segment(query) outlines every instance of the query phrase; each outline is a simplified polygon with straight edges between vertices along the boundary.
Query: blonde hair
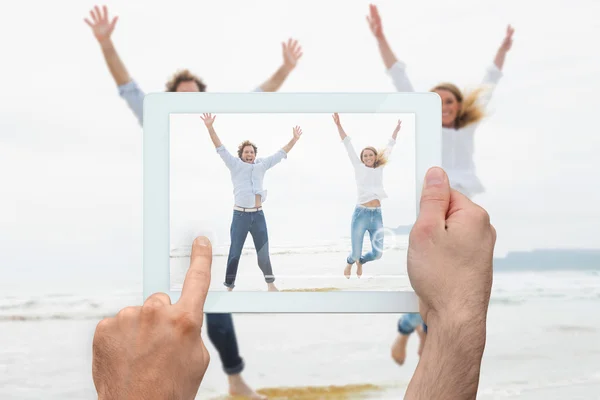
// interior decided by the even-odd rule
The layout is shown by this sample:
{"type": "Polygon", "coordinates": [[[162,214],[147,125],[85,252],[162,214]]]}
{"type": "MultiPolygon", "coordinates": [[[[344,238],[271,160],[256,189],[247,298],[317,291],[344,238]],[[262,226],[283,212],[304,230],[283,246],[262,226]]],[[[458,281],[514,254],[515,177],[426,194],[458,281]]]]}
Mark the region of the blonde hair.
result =
{"type": "Polygon", "coordinates": [[[375,161],[373,167],[373,168],[377,168],[385,165],[388,161],[385,155],[385,151],[379,151],[373,147],[372,146],[368,146],[363,149],[360,154],[360,161],[363,162],[363,153],[367,150],[371,150],[375,155],[375,161]]]}
{"type": "Polygon", "coordinates": [[[463,128],[471,124],[476,123],[485,117],[485,113],[482,106],[477,102],[485,88],[481,87],[471,91],[464,96],[462,92],[457,86],[451,83],[444,82],[439,84],[430,91],[434,92],[438,90],[445,90],[450,92],[454,95],[461,106],[457,116],[454,122],[454,128],[459,129],[463,128]]]}

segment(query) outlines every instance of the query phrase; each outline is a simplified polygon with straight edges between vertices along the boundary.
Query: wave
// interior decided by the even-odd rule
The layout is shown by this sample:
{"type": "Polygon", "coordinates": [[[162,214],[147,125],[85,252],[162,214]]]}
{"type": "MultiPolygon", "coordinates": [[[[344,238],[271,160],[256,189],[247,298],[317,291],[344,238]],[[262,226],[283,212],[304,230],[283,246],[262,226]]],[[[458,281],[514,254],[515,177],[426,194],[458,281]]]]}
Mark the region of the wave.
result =
{"type": "MultiPolygon", "coordinates": [[[[114,316],[121,309],[130,305],[142,305],[143,297],[141,291],[119,291],[108,289],[104,293],[84,294],[52,293],[45,295],[40,294],[0,296],[0,321],[78,320],[99,320],[109,316],[114,316]]],[[[576,271],[566,272],[553,272],[510,273],[496,274],[490,304],[502,307],[517,307],[527,303],[553,301],[585,301],[600,304],[600,277],[596,274],[576,271]]],[[[577,328],[566,326],[556,326],[557,330],[576,330],[577,328]]]]}

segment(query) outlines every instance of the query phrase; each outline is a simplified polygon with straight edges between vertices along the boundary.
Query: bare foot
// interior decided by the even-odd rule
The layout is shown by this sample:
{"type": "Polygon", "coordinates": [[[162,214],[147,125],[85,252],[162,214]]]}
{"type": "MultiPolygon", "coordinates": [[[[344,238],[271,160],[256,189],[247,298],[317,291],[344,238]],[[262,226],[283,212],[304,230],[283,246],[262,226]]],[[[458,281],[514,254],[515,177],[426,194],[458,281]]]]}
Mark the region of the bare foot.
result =
{"type": "Polygon", "coordinates": [[[257,399],[264,400],[268,398],[257,393],[245,382],[240,374],[228,376],[229,384],[229,394],[232,396],[238,396],[243,397],[248,399],[259,400],[257,399]]]}
{"type": "Polygon", "coordinates": [[[268,283],[268,291],[273,292],[277,292],[279,291],[274,284],[275,283],[268,283]]]}
{"type": "Polygon", "coordinates": [[[354,264],[347,264],[347,265],[344,270],[344,274],[348,280],[349,278],[350,280],[352,265],[354,264]]]}
{"type": "Polygon", "coordinates": [[[422,354],[427,335],[423,330],[422,326],[418,326],[416,330],[419,336],[420,341],[418,351],[419,358],[422,354]]]}
{"type": "Polygon", "coordinates": [[[398,336],[394,342],[391,349],[391,353],[392,357],[399,365],[403,365],[406,357],[406,349],[408,340],[410,336],[406,335],[398,334],[398,336]]]}
{"type": "Polygon", "coordinates": [[[357,272],[356,272],[359,279],[362,275],[362,270],[363,264],[362,264],[358,261],[356,261],[357,268],[357,272]]]}
{"type": "Polygon", "coordinates": [[[233,287],[227,287],[227,291],[231,292],[233,289],[233,287]]]}

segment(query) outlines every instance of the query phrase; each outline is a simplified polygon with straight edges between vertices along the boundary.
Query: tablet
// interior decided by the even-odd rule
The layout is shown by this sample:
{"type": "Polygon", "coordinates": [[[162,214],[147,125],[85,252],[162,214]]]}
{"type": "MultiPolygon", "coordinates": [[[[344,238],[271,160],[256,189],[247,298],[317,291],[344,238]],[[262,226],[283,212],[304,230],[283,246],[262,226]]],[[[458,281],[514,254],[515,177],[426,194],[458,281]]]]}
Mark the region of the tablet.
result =
{"type": "Polygon", "coordinates": [[[199,235],[207,236],[213,244],[212,279],[204,310],[210,313],[397,313],[418,312],[418,300],[410,284],[406,270],[408,235],[416,218],[424,176],[429,167],[441,165],[441,100],[434,93],[154,93],[145,96],[143,160],[144,176],[143,281],[144,299],[156,291],[169,294],[173,302],[178,300],[189,263],[192,240],[199,235]],[[334,117],[339,117],[341,133],[334,117]]]}

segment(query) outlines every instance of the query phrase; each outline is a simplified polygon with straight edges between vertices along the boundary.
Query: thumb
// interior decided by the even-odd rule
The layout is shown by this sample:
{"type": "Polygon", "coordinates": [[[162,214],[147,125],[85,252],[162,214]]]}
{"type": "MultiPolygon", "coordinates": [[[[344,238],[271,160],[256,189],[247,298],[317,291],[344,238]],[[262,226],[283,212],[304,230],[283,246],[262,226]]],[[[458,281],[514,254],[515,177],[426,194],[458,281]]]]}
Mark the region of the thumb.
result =
{"type": "Polygon", "coordinates": [[[436,230],[445,229],[446,218],[449,207],[450,199],[450,188],[447,175],[444,170],[438,167],[431,167],[425,176],[425,180],[421,195],[419,216],[414,226],[420,226],[423,228],[436,230]]]}

